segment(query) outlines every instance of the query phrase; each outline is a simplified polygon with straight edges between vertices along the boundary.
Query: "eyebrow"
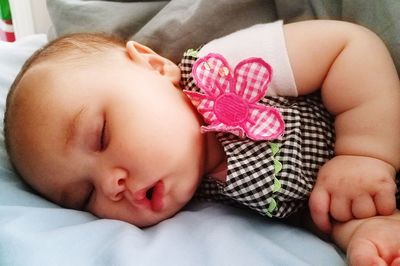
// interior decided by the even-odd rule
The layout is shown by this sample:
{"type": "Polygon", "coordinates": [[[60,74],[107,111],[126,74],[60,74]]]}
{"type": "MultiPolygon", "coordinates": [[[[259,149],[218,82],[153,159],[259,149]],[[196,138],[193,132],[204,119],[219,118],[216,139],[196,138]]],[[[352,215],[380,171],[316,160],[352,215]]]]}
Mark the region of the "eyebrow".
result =
{"type": "Polygon", "coordinates": [[[77,134],[77,130],[79,127],[79,123],[81,119],[83,114],[86,110],[87,109],[86,106],[83,106],[73,117],[67,128],[66,139],[65,143],[66,145],[66,146],[75,139],[75,137],[77,134]]]}

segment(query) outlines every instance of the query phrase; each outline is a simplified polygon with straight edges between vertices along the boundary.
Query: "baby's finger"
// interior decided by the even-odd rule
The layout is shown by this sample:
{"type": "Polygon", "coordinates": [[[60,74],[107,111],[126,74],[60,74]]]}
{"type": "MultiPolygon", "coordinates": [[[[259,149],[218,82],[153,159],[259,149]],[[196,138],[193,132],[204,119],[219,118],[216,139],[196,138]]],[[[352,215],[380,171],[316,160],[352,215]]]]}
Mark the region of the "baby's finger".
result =
{"type": "Polygon", "coordinates": [[[353,198],[351,209],[352,207],[352,213],[354,217],[359,219],[371,217],[376,215],[376,210],[374,201],[369,194],[364,194],[360,196],[354,199],[353,198]]]}
{"type": "Polygon", "coordinates": [[[312,219],[315,224],[322,232],[326,233],[330,233],[331,229],[331,225],[329,213],[330,199],[328,192],[316,186],[312,192],[309,201],[309,207],[312,219]]]}
{"type": "Polygon", "coordinates": [[[364,239],[365,240],[359,240],[353,243],[348,248],[347,253],[348,261],[350,266],[363,266],[367,265],[386,266],[386,262],[381,258],[380,259],[379,253],[375,245],[369,241],[364,239]]]}
{"type": "Polygon", "coordinates": [[[333,197],[331,198],[330,211],[330,215],[336,220],[342,222],[344,222],[348,221],[353,218],[353,216],[351,208],[351,204],[352,204],[351,200],[345,197],[333,197]]]}
{"type": "Polygon", "coordinates": [[[374,200],[377,212],[380,215],[389,215],[393,213],[395,211],[396,207],[396,201],[395,192],[391,193],[388,193],[384,191],[380,191],[375,195],[374,200]]]}

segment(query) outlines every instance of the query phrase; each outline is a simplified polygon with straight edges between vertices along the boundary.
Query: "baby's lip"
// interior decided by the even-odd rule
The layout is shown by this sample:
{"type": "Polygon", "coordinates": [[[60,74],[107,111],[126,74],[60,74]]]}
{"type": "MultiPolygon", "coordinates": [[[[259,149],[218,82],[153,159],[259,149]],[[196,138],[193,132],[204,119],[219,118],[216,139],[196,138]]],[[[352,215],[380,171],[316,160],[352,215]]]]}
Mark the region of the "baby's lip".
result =
{"type": "Polygon", "coordinates": [[[154,184],[135,193],[134,200],[137,203],[156,212],[158,212],[162,211],[164,204],[163,205],[164,191],[164,184],[162,180],[158,181],[154,184]]]}
{"type": "Polygon", "coordinates": [[[152,193],[150,201],[151,201],[151,208],[154,212],[158,212],[162,210],[163,208],[164,187],[164,183],[162,181],[158,181],[154,186],[152,189],[152,193]]]}

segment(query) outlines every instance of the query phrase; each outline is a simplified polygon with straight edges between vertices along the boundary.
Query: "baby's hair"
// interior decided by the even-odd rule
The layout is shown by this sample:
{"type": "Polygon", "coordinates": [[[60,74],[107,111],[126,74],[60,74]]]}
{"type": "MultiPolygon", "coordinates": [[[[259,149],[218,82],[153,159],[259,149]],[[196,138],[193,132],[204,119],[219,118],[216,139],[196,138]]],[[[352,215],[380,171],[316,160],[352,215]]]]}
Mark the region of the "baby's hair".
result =
{"type": "Polygon", "coordinates": [[[13,167],[18,172],[12,159],[12,144],[11,146],[12,130],[9,125],[9,124],[12,119],[15,106],[14,101],[15,96],[21,81],[27,71],[40,62],[51,60],[62,60],[63,63],[83,61],[82,55],[89,56],[95,56],[105,51],[110,50],[120,49],[125,47],[126,41],[115,36],[99,33],[77,33],[62,36],[53,40],[32,54],[24,64],[12,84],[8,93],[6,101],[6,108],[4,116],[4,127],[3,131],[6,149],[13,167]]]}

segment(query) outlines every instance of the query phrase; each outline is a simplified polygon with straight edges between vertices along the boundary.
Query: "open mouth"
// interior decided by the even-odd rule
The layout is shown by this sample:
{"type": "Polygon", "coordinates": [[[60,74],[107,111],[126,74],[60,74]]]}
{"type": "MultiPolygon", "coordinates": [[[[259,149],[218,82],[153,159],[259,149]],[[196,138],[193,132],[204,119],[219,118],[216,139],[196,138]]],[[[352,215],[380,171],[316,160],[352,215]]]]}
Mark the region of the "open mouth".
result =
{"type": "Polygon", "coordinates": [[[147,206],[151,209],[156,212],[158,212],[162,210],[164,205],[164,184],[162,181],[158,181],[152,186],[148,188],[143,190],[139,193],[137,195],[136,200],[145,206],[147,206]]]}
{"type": "Polygon", "coordinates": [[[145,194],[147,198],[147,194],[149,194],[150,199],[151,197],[150,203],[151,201],[151,207],[153,211],[158,212],[162,211],[164,207],[164,195],[165,189],[163,181],[158,181],[152,188],[147,191],[149,192],[145,194]]]}
{"type": "Polygon", "coordinates": [[[154,186],[152,187],[146,191],[146,198],[151,201],[153,196],[154,188],[154,186]]]}

